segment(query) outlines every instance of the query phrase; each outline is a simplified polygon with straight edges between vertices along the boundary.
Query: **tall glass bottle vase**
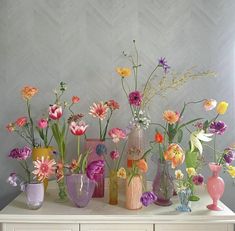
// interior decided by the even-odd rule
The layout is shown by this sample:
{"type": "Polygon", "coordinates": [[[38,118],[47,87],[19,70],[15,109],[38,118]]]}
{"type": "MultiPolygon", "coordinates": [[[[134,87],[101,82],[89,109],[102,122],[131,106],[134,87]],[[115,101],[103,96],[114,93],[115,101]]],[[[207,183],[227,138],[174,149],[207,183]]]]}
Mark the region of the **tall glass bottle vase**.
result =
{"type": "MultiPolygon", "coordinates": [[[[107,149],[104,141],[102,141],[99,139],[86,139],[85,142],[85,146],[86,150],[90,150],[91,152],[88,156],[88,164],[92,162],[93,161],[99,160],[103,160],[103,153],[104,155],[107,151],[107,149]]],[[[99,174],[97,177],[96,183],[97,183],[93,194],[93,198],[100,198],[104,197],[104,172],[103,174],[99,174]]]]}
{"type": "Polygon", "coordinates": [[[109,175],[109,204],[113,205],[117,205],[118,203],[118,182],[117,171],[115,170],[110,170],[109,175]]]}
{"type": "Polygon", "coordinates": [[[162,206],[170,206],[172,203],[171,199],[173,195],[174,189],[173,178],[170,176],[169,171],[169,163],[165,161],[161,161],[159,158],[157,168],[157,173],[153,182],[153,191],[157,197],[155,204],[162,206]]]}

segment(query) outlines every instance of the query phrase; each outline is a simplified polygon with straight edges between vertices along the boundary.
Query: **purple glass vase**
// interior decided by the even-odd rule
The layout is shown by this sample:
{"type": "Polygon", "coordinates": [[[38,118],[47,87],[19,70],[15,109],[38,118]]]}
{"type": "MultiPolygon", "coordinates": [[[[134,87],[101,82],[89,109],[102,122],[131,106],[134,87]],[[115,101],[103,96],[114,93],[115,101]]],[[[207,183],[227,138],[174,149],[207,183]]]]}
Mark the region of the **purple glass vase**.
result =
{"type": "Polygon", "coordinates": [[[174,189],[173,178],[170,176],[169,171],[169,163],[165,161],[161,161],[159,158],[157,168],[157,173],[153,182],[153,191],[157,197],[157,199],[155,203],[156,204],[160,206],[170,206],[172,203],[171,199],[173,195],[174,189]]]}
{"type": "MultiPolygon", "coordinates": [[[[93,161],[100,160],[104,160],[104,159],[103,155],[107,153],[107,149],[104,141],[102,141],[98,139],[86,139],[85,142],[85,146],[86,150],[90,150],[91,152],[88,156],[88,164],[92,162],[93,161]]],[[[94,192],[92,197],[96,198],[100,198],[104,197],[104,173],[102,174],[97,174],[96,184],[94,192]]]]}
{"type": "Polygon", "coordinates": [[[96,182],[92,180],[89,179],[86,175],[87,174],[72,174],[67,176],[66,177],[66,181],[68,194],[70,199],[77,207],[82,208],[86,206],[88,206],[87,205],[91,199],[95,188],[96,182]]]}
{"type": "Polygon", "coordinates": [[[27,202],[27,204],[29,208],[34,210],[38,209],[42,206],[44,198],[44,187],[43,183],[31,183],[26,185],[25,190],[27,202]]]}

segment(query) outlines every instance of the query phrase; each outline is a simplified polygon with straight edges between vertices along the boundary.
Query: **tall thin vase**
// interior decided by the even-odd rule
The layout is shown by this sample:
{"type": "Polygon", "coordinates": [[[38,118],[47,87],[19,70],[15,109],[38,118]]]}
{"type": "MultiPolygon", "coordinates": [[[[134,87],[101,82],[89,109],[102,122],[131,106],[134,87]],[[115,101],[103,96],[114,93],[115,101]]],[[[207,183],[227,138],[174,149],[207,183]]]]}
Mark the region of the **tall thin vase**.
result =
{"type": "Polygon", "coordinates": [[[58,183],[59,192],[58,194],[59,200],[58,198],[57,202],[66,202],[68,200],[67,195],[65,184],[65,180],[63,177],[58,183]]]}
{"type": "Polygon", "coordinates": [[[169,163],[165,161],[161,161],[159,158],[157,168],[157,173],[153,182],[153,191],[157,197],[157,199],[155,203],[156,204],[160,206],[170,206],[172,203],[171,199],[173,195],[174,189],[173,179],[172,178],[169,173],[169,163]]]}
{"type": "Polygon", "coordinates": [[[110,170],[109,177],[109,204],[113,205],[117,205],[118,203],[118,182],[117,171],[115,170],[110,170]]]}
{"type": "MultiPolygon", "coordinates": [[[[86,150],[90,150],[91,152],[88,157],[88,164],[92,162],[93,161],[100,160],[104,160],[103,155],[106,154],[107,150],[105,143],[105,142],[98,139],[86,139],[85,142],[85,146],[86,150]]],[[[97,182],[93,195],[94,198],[100,198],[104,197],[104,174],[101,174],[97,175],[96,184],[97,182]]]]}
{"type": "Polygon", "coordinates": [[[212,173],[212,176],[208,178],[207,186],[207,190],[209,194],[213,201],[213,203],[207,206],[208,209],[218,211],[223,210],[222,208],[218,206],[218,202],[219,200],[222,196],[223,195],[225,186],[224,183],[223,179],[220,177],[219,178],[219,174],[222,168],[222,165],[218,165],[215,163],[209,163],[209,167],[212,173]]]}

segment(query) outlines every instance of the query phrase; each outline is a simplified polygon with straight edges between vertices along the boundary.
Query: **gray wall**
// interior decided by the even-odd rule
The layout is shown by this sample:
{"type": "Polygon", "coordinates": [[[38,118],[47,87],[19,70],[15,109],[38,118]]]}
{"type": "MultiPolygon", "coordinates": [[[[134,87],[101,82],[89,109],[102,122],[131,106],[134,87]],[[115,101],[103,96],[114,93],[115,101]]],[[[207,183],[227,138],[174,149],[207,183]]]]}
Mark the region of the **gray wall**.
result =
{"type": "MultiPolygon", "coordinates": [[[[170,91],[164,99],[157,97],[153,102],[150,110],[153,122],[161,121],[161,114],[164,109],[171,108],[177,111],[184,100],[207,98],[214,98],[218,100],[227,100],[230,104],[229,111],[223,118],[229,126],[229,131],[218,141],[218,147],[222,148],[234,142],[234,109],[235,35],[235,0],[105,0],[0,0],[0,106],[0,122],[1,126],[0,135],[1,154],[0,159],[0,207],[7,203],[17,192],[4,182],[12,168],[18,169],[17,164],[6,157],[11,148],[22,142],[19,138],[8,134],[4,128],[7,123],[14,120],[25,113],[25,107],[18,91],[26,84],[37,86],[40,90],[39,95],[33,99],[33,113],[35,117],[45,109],[52,100],[51,90],[62,80],[67,82],[69,86],[67,96],[76,95],[81,96],[80,111],[86,113],[90,104],[95,100],[104,100],[112,98],[120,102],[122,108],[114,117],[112,126],[125,127],[130,117],[126,100],[122,91],[120,81],[114,70],[117,65],[127,65],[126,61],[121,55],[121,51],[131,49],[133,38],[137,41],[140,52],[140,60],[142,67],[139,77],[144,79],[152,69],[159,56],[166,57],[173,70],[182,71],[194,65],[198,65],[198,70],[211,69],[218,73],[218,77],[214,79],[197,80],[189,83],[177,91],[170,91]]],[[[226,190],[222,200],[235,211],[234,186],[230,178],[223,174],[226,184],[226,190]]],[[[186,113],[185,118],[192,118],[199,115],[202,110],[197,106],[186,113]]],[[[69,156],[76,152],[76,144],[73,136],[69,139],[69,156]]],[[[88,116],[86,120],[90,123],[89,135],[95,137],[96,133],[90,128],[96,125],[96,121],[88,116]]],[[[155,174],[156,168],[152,162],[152,167],[149,173],[149,179],[155,174]]],[[[209,149],[204,155],[210,155],[209,149]]],[[[149,132],[149,138],[153,135],[149,132]]]]}

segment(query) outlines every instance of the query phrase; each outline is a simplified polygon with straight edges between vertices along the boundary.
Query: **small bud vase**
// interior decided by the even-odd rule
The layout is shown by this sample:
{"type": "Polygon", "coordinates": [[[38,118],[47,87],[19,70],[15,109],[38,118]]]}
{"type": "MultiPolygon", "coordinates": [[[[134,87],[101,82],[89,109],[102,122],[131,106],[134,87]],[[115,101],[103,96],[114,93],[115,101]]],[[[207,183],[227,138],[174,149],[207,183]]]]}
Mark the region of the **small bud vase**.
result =
{"type": "Polygon", "coordinates": [[[215,163],[209,163],[209,167],[212,173],[212,176],[208,178],[207,185],[207,190],[209,194],[212,199],[213,203],[207,206],[208,209],[218,211],[223,210],[222,208],[218,206],[218,202],[219,200],[222,196],[223,195],[225,186],[224,183],[223,179],[220,177],[219,178],[219,174],[222,168],[222,165],[218,165],[215,163]]]}
{"type": "Polygon", "coordinates": [[[113,205],[117,205],[118,203],[118,182],[117,171],[115,170],[110,170],[109,175],[109,204],[113,205]]]}
{"type": "Polygon", "coordinates": [[[189,199],[191,195],[191,190],[190,188],[186,188],[184,189],[183,189],[179,191],[178,190],[178,194],[179,200],[181,204],[178,206],[177,206],[176,210],[182,212],[191,212],[190,202],[189,199]]]}

